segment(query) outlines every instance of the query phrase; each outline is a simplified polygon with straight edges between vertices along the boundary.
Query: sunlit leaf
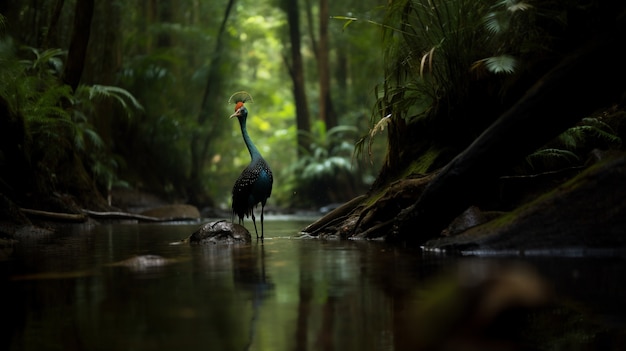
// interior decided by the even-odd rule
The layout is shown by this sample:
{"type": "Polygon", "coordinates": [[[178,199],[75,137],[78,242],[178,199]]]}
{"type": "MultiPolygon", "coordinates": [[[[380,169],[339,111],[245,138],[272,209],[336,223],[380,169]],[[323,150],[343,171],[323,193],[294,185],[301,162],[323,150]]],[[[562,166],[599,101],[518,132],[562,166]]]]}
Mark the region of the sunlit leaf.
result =
{"type": "Polygon", "coordinates": [[[498,74],[503,73],[509,74],[514,73],[517,65],[517,61],[514,57],[507,55],[498,55],[500,56],[495,56],[484,59],[485,64],[488,71],[498,74]]]}
{"type": "Polygon", "coordinates": [[[370,137],[373,137],[379,132],[385,131],[384,130],[387,125],[391,123],[391,114],[388,114],[388,115],[384,117],[371,129],[370,133],[370,137]]]}
{"type": "Polygon", "coordinates": [[[510,17],[501,12],[491,12],[484,17],[483,23],[486,29],[490,32],[494,34],[498,34],[504,32],[509,28],[510,22],[510,17]]]}
{"type": "Polygon", "coordinates": [[[525,11],[530,9],[534,6],[526,2],[518,0],[503,0],[498,4],[506,8],[507,11],[512,12],[521,11],[525,11]]]}

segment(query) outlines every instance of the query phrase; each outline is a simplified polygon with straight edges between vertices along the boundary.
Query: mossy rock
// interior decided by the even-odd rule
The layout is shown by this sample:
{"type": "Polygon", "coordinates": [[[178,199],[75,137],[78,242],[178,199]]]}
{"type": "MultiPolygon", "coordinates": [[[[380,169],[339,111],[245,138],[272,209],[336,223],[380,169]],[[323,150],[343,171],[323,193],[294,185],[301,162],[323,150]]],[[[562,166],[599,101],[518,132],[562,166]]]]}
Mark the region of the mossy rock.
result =
{"type": "Polygon", "coordinates": [[[484,224],[469,229],[459,235],[436,239],[427,242],[425,247],[429,249],[442,249],[469,253],[484,250],[501,250],[530,254],[539,250],[560,251],[573,249],[577,252],[602,250],[621,251],[626,250],[626,203],[623,198],[626,193],[626,154],[621,154],[595,164],[574,178],[549,192],[507,214],[484,224]]]}
{"type": "Polygon", "coordinates": [[[230,244],[251,243],[251,234],[246,228],[241,225],[223,220],[205,223],[187,239],[190,244],[230,244]]]}

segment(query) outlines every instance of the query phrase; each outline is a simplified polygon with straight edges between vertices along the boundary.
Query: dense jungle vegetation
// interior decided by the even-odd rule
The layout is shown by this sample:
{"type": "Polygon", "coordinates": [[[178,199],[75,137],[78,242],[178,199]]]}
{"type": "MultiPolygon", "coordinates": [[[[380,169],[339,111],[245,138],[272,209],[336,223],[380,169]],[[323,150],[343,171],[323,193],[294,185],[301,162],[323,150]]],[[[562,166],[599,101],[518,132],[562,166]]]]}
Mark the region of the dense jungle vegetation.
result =
{"type": "MultiPolygon", "coordinates": [[[[385,2],[367,1],[241,1],[155,0],[136,4],[120,1],[6,1],[0,7],[2,29],[0,81],[0,191],[20,205],[59,210],[69,197],[85,208],[107,209],[106,198],[116,188],[138,189],[199,206],[228,207],[231,185],[249,159],[235,123],[227,118],[233,111],[227,100],[234,91],[245,90],[252,94],[250,133],[277,175],[271,205],[285,208],[314,206],[344,201],[369,191],[372,196],[396,180],[429,173],[444,166],[471,143],[548,71],[594,36],[615,34],[621,6],[597,1],[445,1],[409,0],[385,2]]],[[[595,104],[596,112],[578,116],[559,137],[518,159],[515,152],[506,163],[510,174],[527,174],[582,165],[593,148],[620,149],[624,135],[623,110],[619,96],[595,104]]],[[[522,138],[533,139],[532,132],[522,138]]],[[[541,123],[531,127],[541,130],[541,123]]]]}
{"type": "MultiPolygon", "coordinates": [[[[159,195],[170,201],[191,203],[198,206],[229,207],[231,186],[249,158],[236,123],[228,119],[233,107],[227,100],[234,91],[245,90],[254,96],[249,123],[251,135],[274,170],[277,179],[270,205],[277,207],[312,207],[343,201],[365,191],[377,172],[376,166],[353,158],[353,145],[358,135],[366,133],[375,96],[373,87],[382,82],[380,28],[372,24],[358,24],[344,31],[342,20],[329,20],[331,15],[357,14],[380,22],[385,10],[375,1],[355,1],[339,4],[280,1],[181,1],[163,0],[132,3],[121,1],[8,1],[0,5],[2,17],[0,102],[2,130],[0,191],[27,207],[53,207],[39,202],[53,193],[73,196],[81,206],[100,210],[108,206],[97,197],[96,190],[105,197],[114,189],[136,189],[159,195]]],[[[377,150],[377,160],[383,159],[384,149],[377,150]]]]}

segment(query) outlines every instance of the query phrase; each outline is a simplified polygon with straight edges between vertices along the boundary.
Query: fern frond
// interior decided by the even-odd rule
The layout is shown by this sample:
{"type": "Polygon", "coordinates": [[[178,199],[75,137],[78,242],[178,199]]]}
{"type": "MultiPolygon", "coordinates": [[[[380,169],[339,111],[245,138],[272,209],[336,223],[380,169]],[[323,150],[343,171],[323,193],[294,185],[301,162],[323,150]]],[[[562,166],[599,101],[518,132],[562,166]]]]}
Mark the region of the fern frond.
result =
{"type": "Polygon", "coordinates": [[[87,150],[87,146],[86,141],[88,141],[90,146],[94,149],[99,150],[104,148],[104,142],[96,131],[83,125],[77,125],[74,141],[74,143],[79,150],[83,151],[87,150]]]}
{"type": "Polygon", "coordinates": [[[78,95],[86,93],[89,100],[93,100],[100,97],[105,98],[111,98],[116,100],[123,108],[130,117],[135,110],[143,110],[143,107],[139,101],[127,90],[119,87],[101,85],[95,84],[97,85],[87,86],[83,85],[79,87],[78,95]]]}
{"type": "Polygon", "coordinates": [[[621,145],[622,141],[620,137],[612,133],[603,130],[594,126],[588,125],[581,125],[570,128],[560,135],[559,139],[567,148],[572,150],[586,147],[590,144],[595,144],[602,143],[607,146],[617,146],[621,145]]]}
{"type": "Polygon", "coordinates": [[[334,127],[327,131],[326,136],[328,138],[331,140],[335,138],[339,138],[339,140],[343,140],[342,135],[347,134],[354,134],[357,132],[357,128],[354,126],[343,125],[339,125],[334,127]]]}
{"type": "Polygon", "coordinates": [[[581,120],[581,124],[595,127],[609,133],[615,134],[615,133],[612,127],[606,123],[599,119],[594,117],[586,117],[581,120]]]}
{"type": "Polygon", "coordinates": [[[526,157],[526,161],[531,167],[535,169],[544,168],[554,168],[558,165],[575,163],[580,161],[580,158],[574,153],[568,150],[559,149],[553,148],[548,148],[544,149],[541,149],[526,157]]]}

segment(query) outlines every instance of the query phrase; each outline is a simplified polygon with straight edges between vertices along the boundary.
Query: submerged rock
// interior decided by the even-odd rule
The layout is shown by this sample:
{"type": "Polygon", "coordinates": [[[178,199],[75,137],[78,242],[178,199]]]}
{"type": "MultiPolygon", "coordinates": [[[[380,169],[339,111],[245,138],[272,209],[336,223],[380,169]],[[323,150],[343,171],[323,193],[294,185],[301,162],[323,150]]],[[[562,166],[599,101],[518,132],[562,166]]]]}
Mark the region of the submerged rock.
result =
{"type": "Polygon", "coordinates": [[[247,229],[241,225],[223,220],[210,222],[203,225],[187,239],[190,243],[203,244],[224,244],[247,243],[251,242],[251,235],[247,229]]]}
{"type": "Polygon", "coordinates": [[[139,255],[128,259],[116,262],[109,264],[111,266],[119,266],[128,268],[133,271],[143,271],[151,269],[157,267],[162,267],[178,261],[179,260],[174,259],[170,259],[157,255],[139,255]]]}

